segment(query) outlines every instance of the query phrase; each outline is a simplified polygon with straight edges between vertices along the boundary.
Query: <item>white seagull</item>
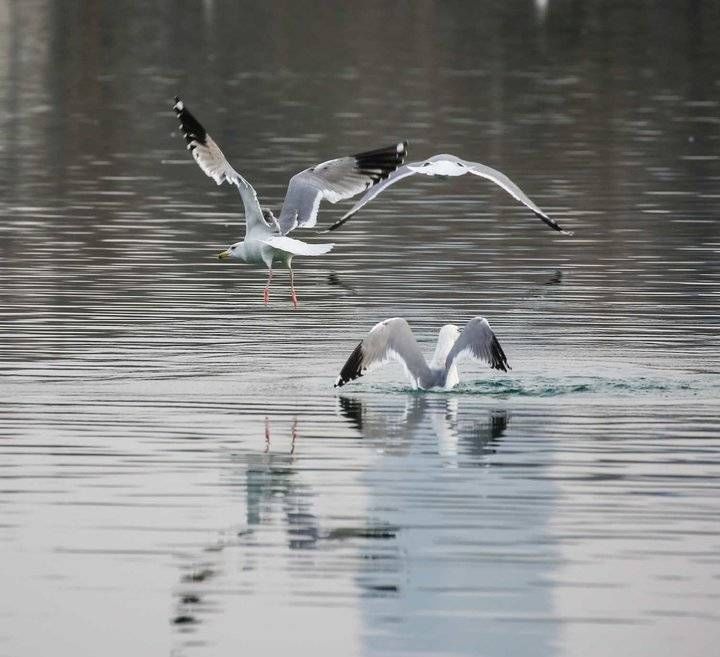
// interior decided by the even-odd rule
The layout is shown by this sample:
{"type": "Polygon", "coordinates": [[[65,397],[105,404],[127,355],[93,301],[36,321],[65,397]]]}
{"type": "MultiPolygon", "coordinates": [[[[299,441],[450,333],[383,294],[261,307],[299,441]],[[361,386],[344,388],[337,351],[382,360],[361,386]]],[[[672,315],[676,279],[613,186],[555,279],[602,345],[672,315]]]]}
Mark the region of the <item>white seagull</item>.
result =
{"type": "Polygon", "coordinates": [[[457,177],[469,173],[490,180],[499,186],[527,207],[546,224],[555,230],[567,235],[572,235],[551,218],[524,194],[522,190],[505,175],[499,171],[480,163],[463,160],[453,155],[447,154],[439,154],[422,161],[410,163],[400,167],[379,184],[369,189],[359,201],[342,217],[328,228],[328,232],[334,230],[341,226],[365,205],[389,187],[397,182],[414,174],[442,177],[457,177]]]}
{"type": "Polygon", "coordinates": [[[180,121],[180,128],[190,150],[201,169],[219,185],[226,181],[237,186],[244,206],[246,227],[245,239],[232,245],[217,256],[221,259],[235,259],[268,267],[269,273],[264,292],[264,303],[268,303],[274,263],[279,263],[287,267],[290,273],[292,305],[298,306],[291,263],[294,255],[317,256],[330,252],[334,244],[310,244],[288,237],[288,233],[298,227],[311,227],[315,225],[321,200],[326,199],[332,203],[355,196],[386,177],[405,161],[406,143],[335,159],[305,169],[291,178],[279,217],[275,217],[271,211],[260,206],[255,190],[228,162],[220,149],[204,128],[188,110],[182,100],[176,96],[173,108],[180,121]]]}
{"type": "Polygon", "coordinates": [[[501,346],[486,319],[478,316],[470,320],[461,333],[458,327],[452,324],[444,325],[440,331],[434,355],[429,365],[426,361],[407,321],[399,317],[387,319],[374,326],[364,340],[358,344],[343,367],[335,383],[336,388],[364,375],[369,370],[393,360],[401,363],[413,388],[428,389],[435,387],[452,388],[459,383],[457,364],[464,359],[474,359],[488,363],[492,369],[505,371],[511,369],[501,346]]]}

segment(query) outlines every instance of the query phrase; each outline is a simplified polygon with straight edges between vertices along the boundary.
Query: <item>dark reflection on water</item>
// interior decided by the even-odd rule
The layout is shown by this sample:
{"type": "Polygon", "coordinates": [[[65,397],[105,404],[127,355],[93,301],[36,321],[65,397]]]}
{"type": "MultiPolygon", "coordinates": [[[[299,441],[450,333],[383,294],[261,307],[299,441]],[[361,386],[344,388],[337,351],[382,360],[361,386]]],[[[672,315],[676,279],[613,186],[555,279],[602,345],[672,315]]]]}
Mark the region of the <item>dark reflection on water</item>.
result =
{"type": "MultiPolygon", "coordinates": [[[[275,654],[303,649],[319,655],[424,654],[492,655],[637,653],[707,655],[718,642],[718,455],[720,126],[720,11],[714,2],[610,3],[580,0],[331,4],[161,1],[142,5],[4,0],[0,5],[0,544],[5,595],[0,607],[0,657],[45,654],[275,654]],[[237,193],[208,182],[185,153],[169,104],[181,93],[268,206],[279,207],[289,176],[313,162],[406,138],[412,159],[447,151],[500,168],[576,237],[556,236],[503,193],[479,180],[407,180],[367,207],[332,237],[337,247],[326,257],[296,263],[301,309],[292,311],[281,273],[270,309],[262,308],[262,271],[218,263],[213,256],[241,233],[237,193]],[[402,314],[422,338],[477,314],[489,317],[514,368],[507,376],[466,365],[457,391],[424,396],[408,394],[396,367],[370,374],[337,398],[330,385],[352,347],[378,320],[402,314]]],[[[345,205],[322,208],[321,225],[338,218],[345,205]]]]}
{"type": "Polygon", "coordinates": [[[474,414],[462,422],[458,417],[460,399],[456,397],[430,397],[422,395],[413,395],[406,398],[404,408],[399,412],[394,408],[396,400],[389,402],[390,407],[381,407],[380,411],[374,411],[360,398],[342,395],[338,399],[341,414],[349,420],[367,442],[377,443],[383,451],[403,451],[411,446],[417,432],[434,434],[441,454],[450,456],[456,454],[460,442],[470,447],[471,454],[480,455],[492,450],[507,428],[508,414],[506,410],[489,410],[486,418],[480,419],[474,414]]]}

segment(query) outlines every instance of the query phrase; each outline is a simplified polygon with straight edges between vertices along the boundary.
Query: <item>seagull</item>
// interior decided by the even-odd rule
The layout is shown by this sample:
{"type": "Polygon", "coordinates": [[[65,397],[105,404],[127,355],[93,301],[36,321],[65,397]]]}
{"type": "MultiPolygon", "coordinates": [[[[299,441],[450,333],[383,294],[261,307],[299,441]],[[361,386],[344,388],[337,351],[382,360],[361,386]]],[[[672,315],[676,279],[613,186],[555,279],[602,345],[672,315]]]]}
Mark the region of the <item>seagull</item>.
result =
{"type": "Polygon", "coordinates": [[[173,108],[180,122],[180,129],[195,160],[205,174],[214,179],[217,185],[227,182],[238,188],[244,207],[246,228],[245,239],[232,245],[217,256],[222,260],[229,259],[242,260],[250,264],[265,265],[269,271],[264,293],[264,304],[268,304],[274,262],[284,265],[290,272],[291,299],[295,308],[298,304],[292,267],[293,256],[319,256],[330,251],[334,244],[310,244],[287,236],[294,228],[315,226],[320,202],[325,199],[333,203],[355,196],[385,178],[405,161],[407,145],[405,141],[388,147],[330,160],[308,168],[293,176],[290,180],[282,208],[277,219],[269,209],[261,207],[254,189],[243,176],[231,167],[221,150],[197,119],[193,116],[179,97],[175,97],[173,108]]]}
{"type": "Polygon", "coordinates": [[[510,367],[500,344],[486,319],[477,315],[467,323],[462,332],[453,324],[444,325],[440,330],[434,356],[428,365],[406,319],[398,317],[387,319],[375,325],[363,341],[359,343],[348,359],[335,382],[335,387],[340,387],[364,375],[369,370],[393,360],[401,363],[413,388],[426,390],[435,387],[441,387],[448,390],[460,383],[456,364],[467,358],[487,362],[491,368],[507,372],[510,367]]]}
{"type": "Polygon", "coordinates": [[[498,185],[532,211],[536,216],[553,229],[566,235],[572,235],[572,232],[566,231],[524,194],[522,190],[503,173],[490,167],[480,163],[463,160],[451,154],[439,154],[422,161],[410,163],[400,167],[379,184],[374,186],[365,193],[346,214],[328,228],[328,231],[336,230],[347,221],[365,205],[389,187],[397,182],[414,174],[419,174],[444,178],[461,176],[469,173],[489,180],[498,185]]]}

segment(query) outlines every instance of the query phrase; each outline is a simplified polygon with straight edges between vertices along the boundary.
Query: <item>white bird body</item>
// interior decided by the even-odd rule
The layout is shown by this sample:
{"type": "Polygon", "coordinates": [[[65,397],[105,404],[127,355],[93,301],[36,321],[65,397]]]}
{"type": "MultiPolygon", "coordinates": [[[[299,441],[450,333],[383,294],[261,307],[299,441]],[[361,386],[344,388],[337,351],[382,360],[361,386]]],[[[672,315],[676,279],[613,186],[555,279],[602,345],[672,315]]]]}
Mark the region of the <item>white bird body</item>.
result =
{"type": "Polygon", "coordinates": [[[180,126],[190,151],[200,168],[219,185],[226,181],[236,186],[240,192],[245,212],[246,233],[245,239],[232,245],[217,256],[222,260],[240,260],[250,264],[265,265],[269,271],[268,280],[264,290],[264,301],[268,303],[273,263],[278,262],[286,266],[290,273],[292,302],[297,306],[291,262],[295,255],[318,256],[330,251],[334,244],[311,244],[287,237],[287,233],[298,227],[314,227],[321,200],[326,199],[333,203],[355,196],[386,177],[405,161],[406,143],[327,161],[296,174],[290,181],[280,215],[277,219],[270,210],[261,208],[255,190],[228,162],[220,149],[204,128],[187,109],[177,96],[173,108],[180,121],[180,126]]]}
{"type": "Polygon", "coordinates": [[[428,160],[434,162],[432,167],[423,162],[408,164],[407,166],[412,172],[430,176],[434,176],[455,177],[464,175],[468,172],[467,167],[462,165],[454,156],[446,154],[441,154],[432,157],[428,160]]]}
{"type": "Polygon", "coordinates": [[[401,364],[412,387],[425,390],[438,387],[448,390],[459,384],[458,362],[467,358],[488,362],[492,369],[507,371],[510,367],[501,346],[487,320],[478,316],[470,320],[462,332],[453,323],[441,327],[433,357],[428,365],[406,320],[398,317],[385,320],[375,325],[363,341],[359,343],[344,365],[335,383],[336,388],[362,376],[369,370],[393,360],[401,364]]]}
{"type": "Polygon", "coordinates": [[[439,333],[435,351],[429,366],[432,372],[442,373],[444,378],[443,387],[446,389],[450,389],[456,386],[459,382],[459,376],[456,363],[453,361],[450,367],[446,369],[445,365],[449,354],[453,346],[461,334],[460,330],[455,324],[447,324],[442,327],[439,333]]]}

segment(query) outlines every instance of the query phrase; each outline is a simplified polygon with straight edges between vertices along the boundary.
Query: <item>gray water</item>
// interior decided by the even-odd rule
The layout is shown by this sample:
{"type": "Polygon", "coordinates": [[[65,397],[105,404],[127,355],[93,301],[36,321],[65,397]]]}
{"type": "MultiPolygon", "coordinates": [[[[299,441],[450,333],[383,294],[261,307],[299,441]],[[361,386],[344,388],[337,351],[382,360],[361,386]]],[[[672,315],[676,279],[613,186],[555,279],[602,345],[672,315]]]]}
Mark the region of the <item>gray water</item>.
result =
{"type": "MultiPolygon", "coordinates": [[[[720,155],[720,9],[713,2],[363,2],[339,6],[277,1],[263,4],[4,1],[0,3],[0,483],[0,655],[388,655],[710,655],[720,639],[720,403],[720,155]],[[180,93],[269,207],[279,207],[288,177],[306,165],[408,138],[411,159],[447,151],[501,168],[575,237],[556,234],[483,180],[408,180],[389,191],[332,236],[332,254],[295,263],[300,309],[292,310],[285,273],[276,275],[269,309],[262,306],[263,270],[217,262],[215,254],[243,235],[235,190],[214,187],[185,152],[169,106],[180,93]],[[335,392],[331,384],[355,344],[377,320],[406,316],[428,354],[441,324],[463,323],[478,313],[490,319],[514,369],[506,374],[464,365],[461,386],[451,393],[412,393],[394,365],[335,392]]],[[[327,206],[320,213],[326,226],[350,205],[327,206]]]]}

